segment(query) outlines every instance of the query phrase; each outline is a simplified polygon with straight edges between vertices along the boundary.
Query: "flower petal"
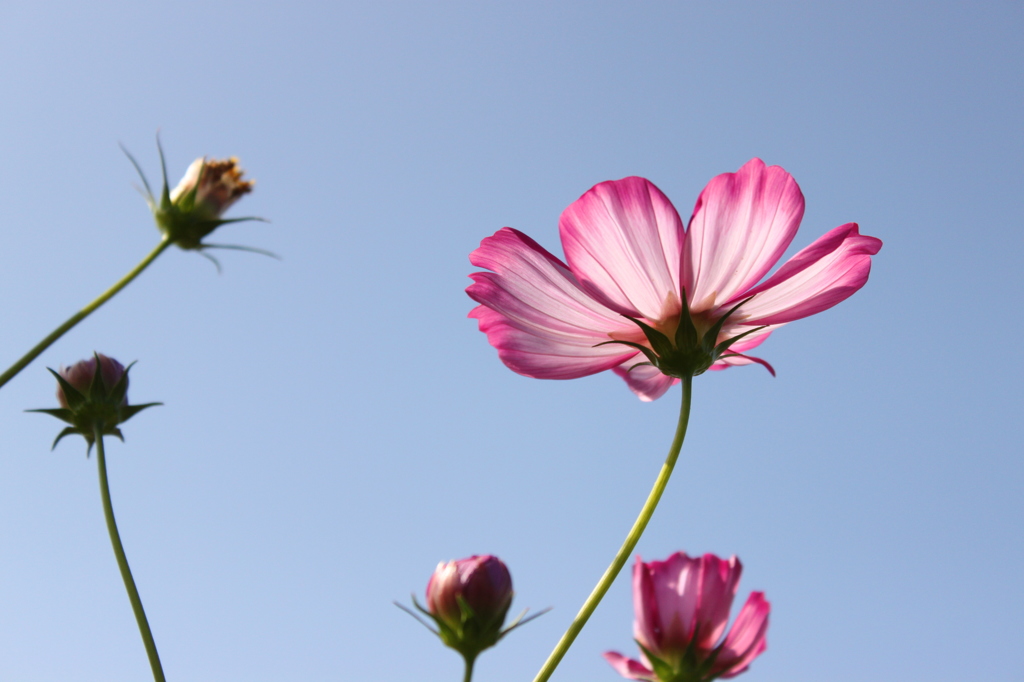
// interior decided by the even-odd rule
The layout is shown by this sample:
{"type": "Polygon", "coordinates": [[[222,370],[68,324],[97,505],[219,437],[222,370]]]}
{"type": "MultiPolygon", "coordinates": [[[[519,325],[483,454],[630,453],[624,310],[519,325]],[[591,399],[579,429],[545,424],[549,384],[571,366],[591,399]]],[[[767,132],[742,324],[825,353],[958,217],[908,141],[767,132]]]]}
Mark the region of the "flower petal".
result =
{"type": "Polygon", "coordinates": [[[597,184],[562,213],[559,226],[567,263],[585,290],[592,296],[617,312],[656,321],[667,316],[664,309],[670,294],[674,294],[675,310],[671,312],[678,315],[680,257],[684,235],[683,225],[674,206],[654,184],[640,176],[597,184]]]}
{"type": "Polygon", "coordinates": [[[804,210],[803,195],[791,175],[779,166],[766,167],[760,159],[754,158],[735,173],[726,173],[713,178],[699,196],[687,231],[683,259],[683,280],[692,312],[697,313],[717,307],[756,284],[781,257],[797,232],[804,210]]]}
{"type": "Polygon", "coordinates": [[[658,604],[654,592],[654,588],[650,572],[647,565],[637,556],[633,571],[633,579],[632,583],[634,612],[634,638],[648,650],[655,651],[659,650],[661,639],[661,624],[658,604]]]}
{"type": "MultiPolygon", "coordinates": [[[[741,366],[755,363],[763,365],[773,376],[777,375],[774,369],[767,361],[760,358],[744,355],[746,351],[758,346],[765,341],[776,327],[754,333],[738,341],[729,348],[729,355],[722,358],[711,366],[711,370],[722,370],[732,366],[741,366]]],[[[727,325],[727,329],[719,337],[719,341],[734,337],[752,328],[741,325],[731,326],[727,325]]]]}
{"type": "Polygon", "coordinates": [[[728,624],[731,607],[742,572],[742,564],[735,555],[726,561],[712,554],[706,554],[702,557],[701,564],[700,597],[697,615],[697,648],[706,651],[712,650],[721,638],[728,624]]]}
{"type": "Polygon", "coordinates": [[[472,273],[474,283],[467,288],[467,295],[482,304],[470,312],[508,367],[523,375],[540,378],[559,379],[577,378],[612,368],[637,354],[635,350],[618,344],[594,347],[609,340],[612,331],[624,336],[635,335],[635,326],[588,296],[565,265],[525,235],[509,228],[504,228],[485,240],[470,256],[472,264],[494,271],[472,273]]]}
{"type": "Polygon", "coordinates": [[[657,679],[653,672],[637,660],[627,658],[616,652],[609,651],[602,654],[606,661],[621,675],[629,679],[640,680],[655,682],[657,679]]]}
{"type": "Polygon", "coordinates": [[[737,317],[744,325],[781,324],[812,315],[833,306],[849,297],[866,283],[871,268],[871,257],[880,250],[882,243],[879,239],[859,234],[857,223],[849,223],[832,230],[795,255],[764,283],[745,293],[738,295],[733,301],[756,294],[754,299],[737,311],[737,317]]]}
{"type": "Polygon", "coordinates": [[[713,671],[724,678],[731,678],[745,671],[754,658],[767,649],[766,636],[770,606],[762,592],[753,592],[739,613],[716,659],[713,671]]]}
{"type": "Polygon", "coordinates": [[[684,652],[691,641],[696,623],[700,596],[701,560],[696,558],[691,559],[683,552],[676,552],[664,561],[655,561],[647,564],[654,589],[654,597],[659,607],[662,630],[662,638],[660,650],[652,653],[676,653],[680,655],[684,652]]]}
{"type": "Polygon", "coordinates": [[[650,402],[662,396],[672,386],[679,382],[679,379],[667,376],[655,367],[646,365],[633,368],[639,362],[644,362],[646,358],[638,354],[612,370],[625,380],[632,391],[644,402],[650,402]]]}

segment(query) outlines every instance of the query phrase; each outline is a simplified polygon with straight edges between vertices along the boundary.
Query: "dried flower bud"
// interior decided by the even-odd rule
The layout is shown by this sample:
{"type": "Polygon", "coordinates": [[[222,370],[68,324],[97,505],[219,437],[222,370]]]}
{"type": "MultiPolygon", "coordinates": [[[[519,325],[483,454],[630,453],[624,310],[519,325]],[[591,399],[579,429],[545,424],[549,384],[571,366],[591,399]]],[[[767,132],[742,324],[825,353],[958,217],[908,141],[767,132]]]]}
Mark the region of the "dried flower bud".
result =
{"type": "Polygon", "coordinates": [[[195,198],[192,210],[196,215],[208,219],[217,219],[242,196],[252,191],[254,181],[241,179],[244,172],[238,166],[238,160],[235,156],[225,160],[207,161],[205,157],[200,157],[192,163],[179,183],[170,193],[169,197],[172,204],[179,205],[189,193],[195,190],[195,198]]]}
{"type": "Polygon", "coordinates": [[[163,184],[159,197],[154,195],[139,165],[129,153],[129,158],[139,173],[144,186],[144,195],[158,227],[168,240],[183,249],[198,250],[215,247],[267,253],[254,248],[208,244],[202,240],[222,224],[262,219],[251,217],[224,219],[223,213],[242,196],[252,191],[254,181],[242,179],[243,173],[235,156],[225,160],[207,160],[206,156],[195,160],[175,188],[170,191],[161,148],[160,153],[163,170],[163,184]]]}
{"type": "Polygon", "coordinates": [[[102,435],[113,435],[123,440],[123,436],[118,426],[142,410],[161,403],[150,403],[139,405],[129,405],[127,399],[128,375],[131,365],[126,368],[117,361],[95,352],[93,357],[74,364],[69,367],[61,367],[60,372],[49,369],[58,382],[57,397],[61,407],[28,411],[50,414],[71,425],[62,430],[53,443],[53,448],[65,435],[78,434],[85,438],[91,451],[97,431],[102,435]]]}

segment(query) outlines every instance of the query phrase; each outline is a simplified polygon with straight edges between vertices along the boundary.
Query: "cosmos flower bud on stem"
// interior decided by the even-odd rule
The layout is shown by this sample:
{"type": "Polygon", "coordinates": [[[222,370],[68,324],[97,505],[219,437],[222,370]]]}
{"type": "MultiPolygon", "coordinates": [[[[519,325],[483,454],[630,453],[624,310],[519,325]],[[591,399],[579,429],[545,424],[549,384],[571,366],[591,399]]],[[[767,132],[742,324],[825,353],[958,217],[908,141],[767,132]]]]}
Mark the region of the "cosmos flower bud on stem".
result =
{"type": "Polygon", "coordinates": [[[159,197],[154,195],[139,165],[129,153],[128,156],[141,177],[144,187],[143,194],[159,228],[167,240],[186,250],[201,250],[209,248],[227,248],[252,251],[273,256],[273,254],[249,247],[229,246],[207,243],[202,240],[222,224],[263,219],[250,217],[224,219],[222,215],[239,199],[252,191],[254,181],[242,179],[244,172],[238,165],[238,159],[234,157],[224,160],[212,160],[202,157],[195,160],[174,189],[169,188],[162,147],[160,153],[163,177],[163,184],[159,197]]]}
{"type": "Polygon", "coordinates": [[[463,559],[440,563],[429,580],[426,590],[426,609],[413,598],[416,609],[431,619],[438,626],[436,631],[407,607],[397,604],[423,623],[447,645],[462,654],[469,665],[481,651],[493,646],[511,630],[543,614],[546,609],[524,620],[525,610],[507,627],[502,628],[514,595],[510,573],[504,563],[493,555],[474,556],[463,559]]]}
{"type": "Polygon", "coordinates": [[[28,410],[49,414],[71,425],[60,432],[54,442],[53,447],[66,435],[79,434],[85,438],[91,451],[97,427],[101,435],[114,435],[123,441],[123,436],[118,426],[142,410],[162,403],[150,403],[130,406],[127,399],[128,375],[131,365],[126,368],[116,360],[102,354],[94,353],[93,357],[78,362],[68,367],[61,367],[59,372],[48,368],[58,381],[57,396],[61,408],[28,410]]]}

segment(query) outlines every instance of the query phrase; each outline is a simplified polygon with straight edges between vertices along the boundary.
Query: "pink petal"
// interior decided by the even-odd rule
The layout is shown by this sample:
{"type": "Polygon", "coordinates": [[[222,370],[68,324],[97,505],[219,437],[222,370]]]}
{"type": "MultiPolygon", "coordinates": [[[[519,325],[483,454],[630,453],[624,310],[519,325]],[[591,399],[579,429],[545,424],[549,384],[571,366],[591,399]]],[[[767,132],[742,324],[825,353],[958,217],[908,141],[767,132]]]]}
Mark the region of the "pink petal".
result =
{"type": "Polygon", "coordinates": [[[654,597],[658,605],[662,629],[662,638],[660,651],[682,653],[691,641],[696,623],[700,596],[701,560],[695,558],[691,559],[683,552],[677,552],[664,561],[655,561],[647,564],[651,576],[654,589],[654,597]]]}
{"type": "Polygon", "coordinates": [[[734,556],[727,561],[712,554],[705,554],[701,561],[700,597],[697,616],[698,634],[697,648],[707,651],[712,650],[725,632],[732,604],[742,572],[742,563],[734,556]]]}
{"type": "Polygon", "coordinates": [[[565,210],[560,219],[560,232],[567,263],[585,290],[592,296],[617,312],[656,321],[679,312],[679,270],[684,230],[677,212],[665,195],[648,180],[636,176],[620,180],[604,182],[595,186],[565,210]],[[674,295],[672,309],[666,313],[666,302],[670,300],[670,295],[674,295]]]}
{"type": "Polygon", "coordinates": [[[795,181],[785,170],[777,166],[766,167],[762,160],[754,158],[737,172],[719,175],[710,181],[698,198],[686,236],[683,264],[683,283],[689,295],[690,311],[697,313],[717,307],[757,283],[781,257],[795,235],[804,211],[804,199],[795,181]]]}
{"type": "Polygon", "coordinates": [[[638,353],[637,355],[627,360],[618,367],[613,368],[614,372],[625,380],[630,388],[642,401],[649,402],[661,397],[669,388],[679,382],[678,378],[669,377],[653,366],[641,366],[631,370],[637,363],[646,361],[646,357],[638,353]]]}
{"type": "Polygon", "coordinates": [[[744,325],[781,324],[812,315],[833,306],[849,297],[866,283],[870,271],[871,257],[880,250],[883,242],[873,237],[860,235],[857,224],[849,223],[832,230],[795,255],[764,283],[748,292],[738,294],[732,302],[756,294],[755,298],[735,313],[744,325]]]}
{"type": "MultiPolygon", "coordinates": [[[[729,353],[734,354],[723,358],[712,365],[711,370],[722,370],[732,366],[741,366],[755,363],[763,365],[774,377],[776,374],[774,369],[766,360],[743,354],[748,350],[758,346],[765,341],[776,327],[773,327],[750,335],[730,346],[729,353]]],[[[752,328],[740,325],[732,326],[727,325],[726,331],[719,336],[719,341],[734,337],[752,328]]]]}
{"type": "Polygon", "coordinates": [[[767,649],[766,636],[770,606],[762,592],[753,592],[739,613],[729,633],[715,662],[714,671],[725,678],[733,677],[745,671],[754,658],[767,649]]]}
{"type": "Polygon", "coordinates": [[[472,273],[474,283],[466,289],[470,297],[482,304],[470,312],[469,316],[478,319],[480,330],[486,333],[504,363],[519,374],[538,378],[561,379],[582,377],[617,366],[636,354],[636,350],[617,344],[594,347],[610,338],[609,334],[615,332],[626,337],[636,334],[635,325],[588,296],[565,265],[525,235],[509,228],[504,228],[485,240],[470,256],[472,264],[494,271],[472,273]]]}
{"type": "Polygon", "coordinates": [[[661,641],[661,624],[658,604],[654,592],[654,588],[650,572],[646,566],[637,555],[633,571],[633,579],[632,583],[634,610],[634,638],[650,651],[658,651],[661,641]]]}
{"type": "Polygon", "coordinates": [[[604,653],[603,656],[616,671],[621,675],[629,679],[650,681],[651,682],[656,682],[657,678],[651,670],[638,661],[627,658],[616,652],[609,651],[604,653]]]}

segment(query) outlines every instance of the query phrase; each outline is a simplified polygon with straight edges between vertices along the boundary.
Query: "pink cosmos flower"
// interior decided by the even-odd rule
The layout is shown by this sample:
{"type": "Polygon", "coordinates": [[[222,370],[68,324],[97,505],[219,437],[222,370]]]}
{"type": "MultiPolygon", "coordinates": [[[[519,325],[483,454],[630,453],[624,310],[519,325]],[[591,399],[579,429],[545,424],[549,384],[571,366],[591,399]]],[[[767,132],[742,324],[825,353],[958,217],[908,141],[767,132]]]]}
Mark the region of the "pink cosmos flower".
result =
{"type": "Polygon", "coordinates": [[[480,304],[470,312],[508,367],[525,376],[549,379],[571,379],[613,369],[643,401],[657,399],[683,375],[757,362],[774,371],[766,361],[746,354],[779,326],[833,307],[863,286],[882,241],[860,234],[854,222],[835,228],[801,251],[762,282],[795,237],[804,209],[804,198],[794,179],[780,166],[768,167],[756,157],[736,172],[715,176],[699,196],[687,229],[672,204],[652,182],[636,176],[597,184],[563,212],[558,226],[566,259],[564,263],[524,234],[507,227],[485,239],[470,256],[472,264],[490,271],[473,273],[466,293],[480,304]]]}
{"type": "Polygon", "coordinates": [[[638,558],[633,571],[634,636],[642,651],[641,660],[629,659],[616,652],[605,652],[604,658],[625,678],[655,682],[704,682],[718,678],[731,678],[745,671],[753,659],[766,649],[766,634],[770,606],[761,592],[752,592],[724,639],[730,611],[742,570],[740,561],[734,556],[727,561],[711,554],[692,559],[682,552],[677,552],[664,561],[644,563],[638,558]]]}

